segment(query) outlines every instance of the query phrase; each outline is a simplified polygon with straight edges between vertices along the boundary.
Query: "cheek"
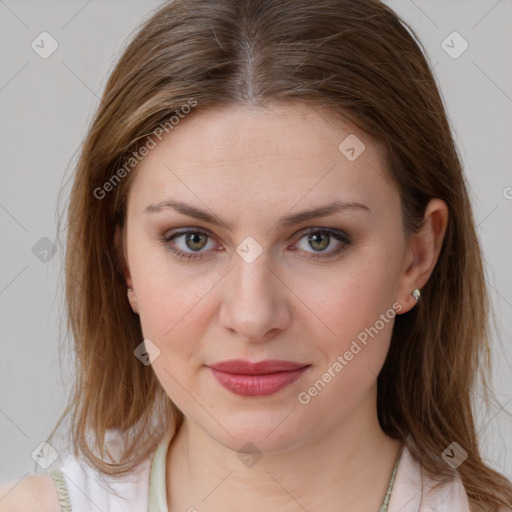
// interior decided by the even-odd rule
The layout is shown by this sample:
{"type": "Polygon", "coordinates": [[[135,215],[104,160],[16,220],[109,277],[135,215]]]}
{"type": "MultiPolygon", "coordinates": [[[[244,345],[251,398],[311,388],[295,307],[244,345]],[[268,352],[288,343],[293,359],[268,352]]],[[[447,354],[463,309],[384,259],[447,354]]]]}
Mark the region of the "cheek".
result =
{"type": "MultiPolygon", "coordinates": [[[[343,396],[347,400],[354,400],[369,389],[379,373],[387,354],[393,326],[397,311],[395,303],[399,264],[398,251],[393,254],[384,241],[369,244],[355,256],[344,261],[326,276],[314,281],[323,285],[312,288],[310,278],[301,277],[300,286],[297,292],[317,315],[321,322],[315,321],[315,331],[308,334],[315,341],[316,349],[323,354],[311,383],[320,380],[319,387],[329,381],[333,400],[343,396]]],[[[326,393],[326,400],[330,393],[326,393]]]]}
{"type": "Polygon", "coordinates": [[[306,273],[298,274],[292,279],[294,292],[310,309],[318,319],[324,331],[327,342],[335,340],[346,341],[347,337],[355,337],[361,330],[374,324],[395,302],[396,285],[398,274],[396,270],[397,266],[386,252],[385,247],[372,246],[341,262],[330,270],[316,273],[314,277],[306,273]]]}
{"type": "Polygon", "coordinates": [[[387,355],[395,317],[397,312],[393,305],[391,284],[386,291],[386,282],[378,282],[383,286],[375,288],[363,282],[358,282],[354,276],[347,280],[339,279],[339,287],[346,292],[333,296],[319,298],[318,305],[322,320],[330,329],[319,328],[313,335],[317,351],[322,352],[323,357],[319,359],[314,372],[301,389],[298,398],[300,404],[310,404],[319,411],[324,410],[335,411],[332,420],[339,421],[351,413],[361,402],[375,383],[387,355]],[[320,330],[328,336],[320,335],[320,330]]]}
{"type": "Polygon", "coordinates": [[[200,333],[201,325],[207,318],[206,306],[208,292],[213,286],[207,282],[195,279],[185,282],[179,278],[173,277],[162,272],[157,275],[150,275],[145,279],[137,290],[137,297],[139,308],[139,315],[144,335],[150,337],[154,337],[161,345],[175,345],[180,342],[184,345],[190,346],[189,335],[200,333]]]}
{"type": "Polygon", "coordinates": [[[152,271],[141,273],[140,287],[137,291],[140,321],[144,338],[149,338],[160,350],[159,356],[152,362],[152,369],[167,394],[181,410],[186,410],[191,397],[186,390],[194,386],[193,378],[194,372],[201,358],[203,333],[209,320],[205,297],[212,286],[199,279],[183,279],[163,267],[159,270],[154,266],[152,271]]]}
{"type": "Polygon", "coordinates": [[[159,347],[164,356],[162,360],[169,364],[175,365],[173,361],[189,359],[201,340],[201,335],[209,321],[211,314],[209,303],[209,295],[217,282],[219,277],[212,272],[199,275],[190,267],[176,264],[162,247],[145,247],[141,244],[130,253],[130,268],[133,284],[136,294],[140,321],[144,338],[149,338],[159,347]]]}

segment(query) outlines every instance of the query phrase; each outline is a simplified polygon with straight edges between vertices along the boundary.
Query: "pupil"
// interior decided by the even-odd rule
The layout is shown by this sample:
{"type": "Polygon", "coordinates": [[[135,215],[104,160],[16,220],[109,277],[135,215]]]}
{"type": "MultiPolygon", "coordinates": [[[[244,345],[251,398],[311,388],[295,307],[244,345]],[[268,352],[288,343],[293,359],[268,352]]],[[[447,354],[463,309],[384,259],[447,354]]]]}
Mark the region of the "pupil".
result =
{"type": "Polygon", "coordinates": [[[201,246],[199,247],[190,247],[191,249],[198,248],[202,248],[201,245],[200,240],[199,242],[198,238],[200,239],[203,235],[200,233],[192,233],[188,235],[187,243],[188,242],[192,242],[192,244],[198,244],[201,246]]]}
{"type": "Polygon", "coordinates": [[[324,238],[324,242],[322,245],[323,246],[319,249],[325,249],[328,245],[328,236],[325,234],[315,234],[311,236],[313,243],[318,243],[318,238],[324,238]],[[326,244],[325,242],[326,240],[327,242],[326,244]]]}

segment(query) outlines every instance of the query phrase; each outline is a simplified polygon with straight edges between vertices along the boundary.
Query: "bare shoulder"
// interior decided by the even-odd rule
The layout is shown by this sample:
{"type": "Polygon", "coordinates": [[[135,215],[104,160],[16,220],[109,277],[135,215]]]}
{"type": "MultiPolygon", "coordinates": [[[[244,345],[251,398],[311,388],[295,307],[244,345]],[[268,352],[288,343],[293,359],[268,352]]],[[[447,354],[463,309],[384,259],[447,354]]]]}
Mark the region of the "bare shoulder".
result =
{"type": "Polygon", "coordinates": [[[33,512],[61,512],[61,509],[57,492],[54,482],[50,475],[46,474],[33,474],[19,480],[0,485],[0,512],[25,512],[29,510],[33,512]]]}

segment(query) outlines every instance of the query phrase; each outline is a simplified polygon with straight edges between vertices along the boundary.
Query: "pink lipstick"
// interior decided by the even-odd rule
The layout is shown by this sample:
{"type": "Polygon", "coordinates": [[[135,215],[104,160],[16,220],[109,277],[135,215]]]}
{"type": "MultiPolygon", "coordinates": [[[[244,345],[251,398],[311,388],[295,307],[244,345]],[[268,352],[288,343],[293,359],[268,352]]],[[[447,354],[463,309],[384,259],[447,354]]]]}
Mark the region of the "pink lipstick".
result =
{"type": "Polygon", "coordinates": [[[251,361],[239,360],[231,360],[209,365],[210,370],[219,383],[225,388],[234,393],[243,396],[263,396],[273,394],[299,379],[304,372],[310,365],[280,360],[268,360],[252,363],[251,361]]]}

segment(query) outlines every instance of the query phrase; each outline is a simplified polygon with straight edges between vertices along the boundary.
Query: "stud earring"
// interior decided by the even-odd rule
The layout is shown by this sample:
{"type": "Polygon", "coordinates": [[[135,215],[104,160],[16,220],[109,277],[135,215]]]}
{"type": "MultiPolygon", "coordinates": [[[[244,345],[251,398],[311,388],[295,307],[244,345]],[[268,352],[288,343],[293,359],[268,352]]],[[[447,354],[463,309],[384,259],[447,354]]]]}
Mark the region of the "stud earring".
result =
{"type": "Polygon", "coordinates": [[[416,303],[417,303],[421,296],[420,290],[419,289],[415,289],[412,293],[412,294],[414,298],[416,303]]]}

